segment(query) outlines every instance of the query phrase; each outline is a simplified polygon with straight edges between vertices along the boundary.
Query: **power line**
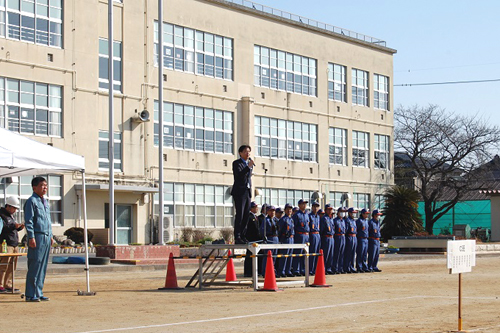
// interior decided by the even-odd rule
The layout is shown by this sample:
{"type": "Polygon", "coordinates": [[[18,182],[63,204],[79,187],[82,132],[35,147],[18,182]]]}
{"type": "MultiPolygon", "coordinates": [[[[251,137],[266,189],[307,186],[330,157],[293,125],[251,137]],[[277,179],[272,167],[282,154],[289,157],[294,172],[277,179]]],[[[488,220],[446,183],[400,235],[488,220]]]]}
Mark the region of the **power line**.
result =
{"type": "Polygon", "coordinates": [[[490,82],[496,82],[500,81],[500,79],[489,79],[485,80],[478,80],[458,81],[447,81],[441,82],[421,83],[400,84],[395,84],[394,87],[404,87],[419,86],[438,85],[459,84],[481,83],[490,82]]]}
{"type": "Polygon", "coordinates": [[[408,73],[420,71],[436,70],[447,69],[451,69],[469,67],[486,66],[491,65],[495,65],[500,64],[500,62],[492,62],[492,63],[472,64],[463,65],[451,66],[438,67],[426,68],[415,69],[399,70],[394,72],[397,73],[408,73]]]}

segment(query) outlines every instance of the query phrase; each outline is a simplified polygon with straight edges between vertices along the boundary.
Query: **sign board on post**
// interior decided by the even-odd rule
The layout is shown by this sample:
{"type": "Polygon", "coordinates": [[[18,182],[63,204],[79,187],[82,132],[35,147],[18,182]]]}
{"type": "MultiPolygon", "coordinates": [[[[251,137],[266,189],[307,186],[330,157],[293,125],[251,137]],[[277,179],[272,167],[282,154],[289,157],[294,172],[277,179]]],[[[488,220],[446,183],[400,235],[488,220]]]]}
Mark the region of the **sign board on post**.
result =
{"type": "Polygon", "coordinates": [[[453,241],[448,241],[447,246],[447,267],[450,271],[450,274],[457,274],[462,273],[471,272],[473,266],[475,266],[476,256],[475,250],[476,246],[476,240],[455,240],[453,241]]]}
{"type": "Polygon", "coordinates": [[[459,289],[458,302],[458,332],[462,332],[462,278],[462,273],[471,272],[472,268],[476,263],[476,240],[454,240],[452,241],[448,241],[447,246],[447,267],[449,270],[450,274],[459,274],[458,289],[459,289]]]}

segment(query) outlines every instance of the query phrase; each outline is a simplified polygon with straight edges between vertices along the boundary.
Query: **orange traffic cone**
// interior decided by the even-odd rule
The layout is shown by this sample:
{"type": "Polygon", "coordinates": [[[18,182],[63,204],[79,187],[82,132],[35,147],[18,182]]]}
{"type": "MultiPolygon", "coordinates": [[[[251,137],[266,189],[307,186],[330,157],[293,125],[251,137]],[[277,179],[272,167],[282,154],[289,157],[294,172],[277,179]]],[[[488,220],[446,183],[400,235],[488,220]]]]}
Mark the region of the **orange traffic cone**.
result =
{"type": "Polygon", "coordinates": [[[158,290],[168,290],[175,289],[173,290],[184,289],[179,287],[178,286],[177,279],[173,254],[171,251],[169,258],[168,266],[167,271],[165,283],[165,286],[162,288],[158,288],[158,290]]]}
{"type": "MultiPolygon", "coordinates": [[[[237,281],[233,260],[233,258],[230,258],[227,265],[226,270],[226,276],[225,281],[228,282],[232,282],[237,281]]],[[[231,252],[229,249],[228,253],[228,257],[231,257],[231,252]]]]}
{"type": "Polygon", "coordinates": [[[263,288],[257,290],[260,291],[282,291],[282,289],[279,289],[277,286],[274,268],[271,251],[269,250],[268,249],[268,253],[266,265],[265,279],[263,288]]]}
{"type": "Polygon", "coordinates": [[[331,285],[327,285],[326,282],[325,270],[324,261],[323,251],[321,248],[320,253],[320,255],[318,259],[316,273],[315,277],[314,284],[310,285],[312,287],[331,287],[331,285]]]}

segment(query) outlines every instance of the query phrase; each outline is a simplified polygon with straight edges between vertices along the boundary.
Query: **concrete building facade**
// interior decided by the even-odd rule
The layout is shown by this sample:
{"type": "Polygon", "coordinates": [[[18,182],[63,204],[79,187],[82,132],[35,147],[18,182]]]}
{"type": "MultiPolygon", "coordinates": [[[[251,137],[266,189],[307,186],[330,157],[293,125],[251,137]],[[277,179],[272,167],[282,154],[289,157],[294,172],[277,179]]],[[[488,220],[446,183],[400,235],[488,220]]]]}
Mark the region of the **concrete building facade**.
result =
{"type": "MultiPolygon", "coordinates": [[[[158,60],[158,2],[148,0],[114,1],[114,63],[115,175],[117,243],[148,243],[156,241],[158,169],[158,132],[163,131],[165,148],[163,152],[167,241],[175,239],[184,225],[215,230],[233,225],[233,206],[229,191],[233,180],[231,166],[240,144],[251,144],[256,165],[254,171],[255,201],[278,205],[304,198],[317,198],[324,203],[374,208],[380,206],[384,189],[393,183],[393,50],[377,39],[310,21],[248,1],[198,0],[169,0],[164,2],[163,43],[164,59],[158,60]],[[164,102],[158,102],[158,63],[164,66],[164,102]],[[145,109],[151,114],[151,121],[141,121],[137,117],[145,109]],[[163,105],[164,125],[158,123],[159,105],[163,105]]],[[[104,0],[81,1],[61,0],[0,1],[0,126],[86,158],[89,227],[101,236],[107,234],[108,184],[108,47],[108,2],[104,0]]],[[[79,175],[49,175],[49,198],[53,212],[55,235],[73,226],[82,226],[79,175]]],[[[3,180],[0,196],[16,195],[25,201],[31,193],[28,176],[3,180]]]]}

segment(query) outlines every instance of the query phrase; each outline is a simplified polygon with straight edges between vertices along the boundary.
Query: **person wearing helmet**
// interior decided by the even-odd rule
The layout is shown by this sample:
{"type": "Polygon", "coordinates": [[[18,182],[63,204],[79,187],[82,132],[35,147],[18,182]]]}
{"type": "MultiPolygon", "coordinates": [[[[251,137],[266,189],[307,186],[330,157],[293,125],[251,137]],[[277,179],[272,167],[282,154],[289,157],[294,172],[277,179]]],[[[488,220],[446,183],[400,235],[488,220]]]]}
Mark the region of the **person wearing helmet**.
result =
{"type": "MultiPolygon", "coordinates": [[[[19,200],[15,197],[8,197],[6,200],[6,205],[0,209],[0,216],[2,220],[0,223],[3,227],[0,236],[0,244],[5,241],[7,245],[7,253],[17,253],[19,241],[18,232],[24,228],[24,225],[16,222],[15,218],[15,214],[20,207],[19,200]]],[[[17,264],[17,257],[2,257],[0,260],[1,265],[0,266],[0,293],[13,292],[19,292],[19,290],[12,290],[12,282],[13,272],[16,268],[17,264]]]]}

